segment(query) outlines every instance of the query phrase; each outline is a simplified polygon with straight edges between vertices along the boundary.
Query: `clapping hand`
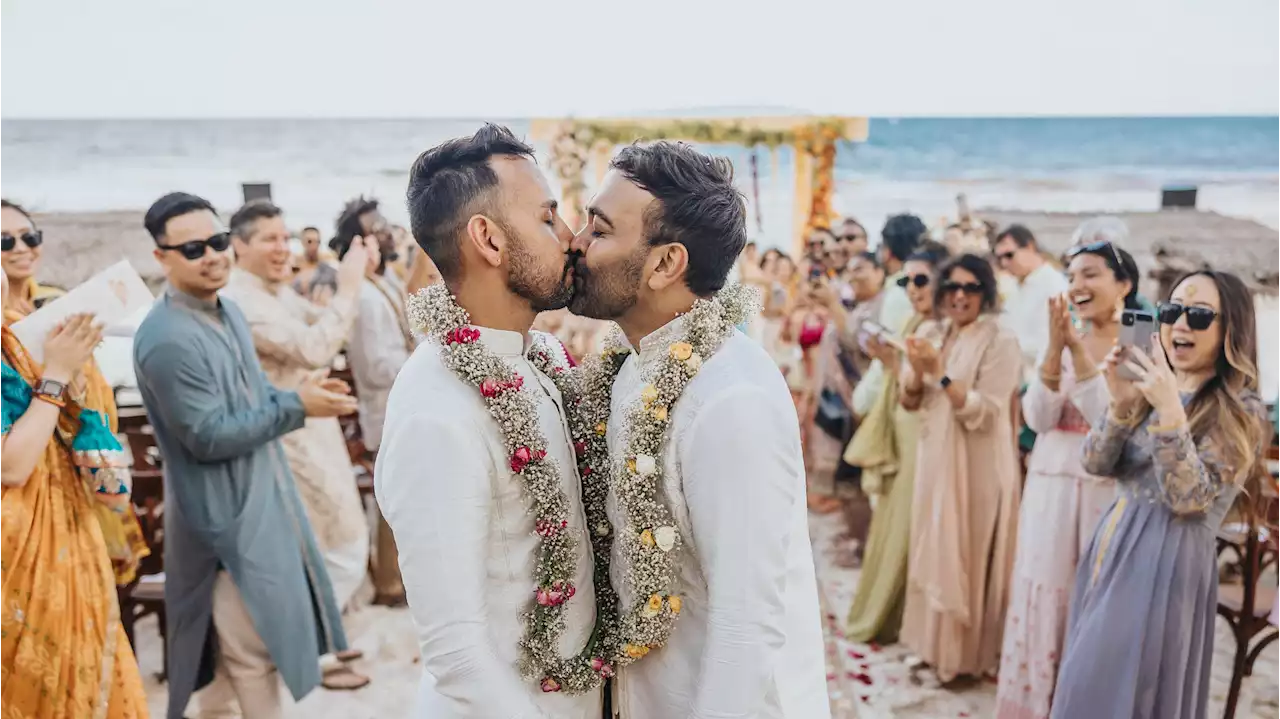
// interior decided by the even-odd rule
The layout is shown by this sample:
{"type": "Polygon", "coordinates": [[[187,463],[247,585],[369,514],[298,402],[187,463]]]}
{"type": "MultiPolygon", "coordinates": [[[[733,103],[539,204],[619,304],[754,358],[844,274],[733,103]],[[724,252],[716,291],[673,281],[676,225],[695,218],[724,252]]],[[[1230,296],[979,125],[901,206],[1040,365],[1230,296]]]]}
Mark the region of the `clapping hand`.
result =
{"type": "Polygon", "coordinates": [[[70,384],[74,384],[86,364],[92,358],[94,350],[103,339],[103,326],[95,322],[95,318],[92,314],[83,313],[70,316],[54,328],[45,339],[44,348],[45,363],[44,374],[47,378],[70,384]]]}
{"type": "Polygon", "coordinates": [[[350,388],[344,381],[328,377],[328,370],[319,370],[306,378],[297,390],[307,417],[332,417],[353,414],[357,408],[357,400],[350,395],[350,388]]]}
{"type": "Polygon", "coordinates": [[[937,377],[941,372],[941,366],[940,355],[932,343],[923,338],[911,337],[906,340],[907,347],[906,352],[908,362],[918,377],[922,379],[926,377],[937,377]]]}
{"type": "Polygon", "coordinates": [[[1080,337],[1075,328],[1072,320],[1069,301],[1065,294],[1049,298],[1048,308],[1049,347],[1060,351],[1064,348],[1073,348],[1080,343],[1080,337]]]}

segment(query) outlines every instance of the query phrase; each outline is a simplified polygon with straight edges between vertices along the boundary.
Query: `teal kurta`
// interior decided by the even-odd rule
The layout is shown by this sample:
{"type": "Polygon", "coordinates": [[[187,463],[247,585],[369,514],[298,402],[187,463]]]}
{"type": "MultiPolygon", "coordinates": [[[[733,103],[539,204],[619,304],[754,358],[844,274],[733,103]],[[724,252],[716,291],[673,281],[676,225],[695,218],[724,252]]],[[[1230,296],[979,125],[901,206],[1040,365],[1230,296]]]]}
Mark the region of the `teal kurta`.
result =
{"type": "Polygon", "coordinates": [[[170,288],[157,302],[135,336],[134,357],[137,381],[164,460],[165,536],[164,553],[168,651],[169,719],[181,719],[191,693],[212,680],[213,658],[212,594],[217,571],[227,569],[244,600],[255,625],[291,694],[299,700],[320,682],[318,656],[347,646],[325,568],[278,438],[304,425],[304,409],[297,394],[272,387],[259,365],[248,326],[237,305],[225,299],[207,303],[170,288]]]}

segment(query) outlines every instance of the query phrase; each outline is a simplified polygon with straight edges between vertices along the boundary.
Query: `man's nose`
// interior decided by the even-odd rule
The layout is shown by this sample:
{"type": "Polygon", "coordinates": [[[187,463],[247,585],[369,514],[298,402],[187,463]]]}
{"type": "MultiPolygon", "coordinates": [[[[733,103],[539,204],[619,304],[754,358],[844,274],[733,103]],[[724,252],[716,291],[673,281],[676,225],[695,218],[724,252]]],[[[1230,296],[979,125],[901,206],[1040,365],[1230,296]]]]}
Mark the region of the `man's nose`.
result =
{"type": "Polygon", "coordinates": [[[590,244],[590,234],[585,226],[584,228],[577,233],[573,235],[569,244],[569,251],[581,254],[585,253],[590,244]]]}

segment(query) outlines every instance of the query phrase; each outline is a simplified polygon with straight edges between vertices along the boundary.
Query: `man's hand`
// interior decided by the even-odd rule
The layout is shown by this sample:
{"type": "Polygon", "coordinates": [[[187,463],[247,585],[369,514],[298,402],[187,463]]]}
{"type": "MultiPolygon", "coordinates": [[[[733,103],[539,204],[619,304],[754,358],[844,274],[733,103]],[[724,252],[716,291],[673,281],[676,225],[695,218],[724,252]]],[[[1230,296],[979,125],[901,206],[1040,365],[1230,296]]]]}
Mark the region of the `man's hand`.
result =
{"type": "MultiPolygon", "coordinates": [[[[340,264],[338,272],[338,285],[339,291],[345,288],[358,287],[365,277],[370,261],[368,249],[370,243],[361,237],[354,237],[340,264]]],[[[378,260],[374,259],[374,267],[376,268],[378,260]]]]}
{"type": "Polygon", "coordinates": [[[333,417],[353,414],[357,408],[357,400],[350,395],[350,387],[340,380],[329,378],[327,369],[311,373],[297,390],[307,417],[333,417]]]}

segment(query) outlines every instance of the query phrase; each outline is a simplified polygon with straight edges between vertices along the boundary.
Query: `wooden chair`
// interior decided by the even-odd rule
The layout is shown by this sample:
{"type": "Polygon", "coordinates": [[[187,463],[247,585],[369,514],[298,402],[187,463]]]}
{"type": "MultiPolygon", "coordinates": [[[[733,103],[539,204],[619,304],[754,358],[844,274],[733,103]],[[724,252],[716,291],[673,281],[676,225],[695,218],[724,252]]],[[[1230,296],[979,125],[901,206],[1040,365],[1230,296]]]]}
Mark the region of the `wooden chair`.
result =
{"type": "Polygon", "coordinates": [[[167,674],[167,642],[164,591],[163,542],[164,538],[163,525],[164,496],[162,463],[154,438],[154,432],[144,411],[140,408],[130,408],[120,412],[119,430],[126,437],[133,459],[132,476],[133,480],[132,503],[151,554],[141,561],[135,580],[128,585],[118,588],[121,622],[131,646],[135,645],[134,628],[137,621],[150,614],[156,614],[162,643],[163,669],[158,677],[163,681],[167,674]]]}
{"type": "MultiPolygon", "coordinates": [[[[1225,705],[1224,718],[1230,719],[1234,717],[1244,676],[1251,676],[1255,661],[1264,649],[1278,638],[1277,629],[1269,623],[1268,617],[1276,599],[1277,588],[1274,581],[1261,581],[1261,574],[1277,563],[1276,535],[1264,527],[1245,525],[1234,529],[1224,527],[1218,538],[1218,554],[1221,558],[1226,551],[1235,554],[1240,583],[1220,584],[1217,613],[1229,622],[1236,645],[1230,683],[1225,705]],[[1261,634],[1261,639],[1254,641],[1261,634]]],[[[1276,497],[1272,495],[1269,503],[1268,518],[1273,527],[1276,513],[1276,497]]]]}

